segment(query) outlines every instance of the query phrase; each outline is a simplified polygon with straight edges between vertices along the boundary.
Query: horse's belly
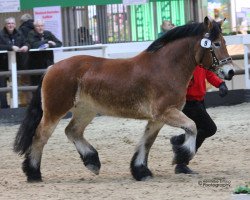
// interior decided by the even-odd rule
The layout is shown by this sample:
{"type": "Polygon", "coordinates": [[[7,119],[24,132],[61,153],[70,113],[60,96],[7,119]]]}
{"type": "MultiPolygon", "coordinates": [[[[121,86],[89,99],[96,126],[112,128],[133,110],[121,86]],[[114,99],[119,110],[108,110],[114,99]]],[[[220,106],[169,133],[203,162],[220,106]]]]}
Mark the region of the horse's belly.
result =
{"type": "Polygon", "coordinates": [[[141,119],[151,119],[152,117],[152,113],[149,105],[145,102],[143,103],[139,102],[135,104],[130,104],[132,105],[127,104],[111,103],[107,104],[104,102],[96,100],[89,96],[85,95],[84,96],[81,100],[84,105],[83,107],[87,107],[94,111],[94,112],[99,113],[105,115],[120,117],[130,118],[141,119]]]}

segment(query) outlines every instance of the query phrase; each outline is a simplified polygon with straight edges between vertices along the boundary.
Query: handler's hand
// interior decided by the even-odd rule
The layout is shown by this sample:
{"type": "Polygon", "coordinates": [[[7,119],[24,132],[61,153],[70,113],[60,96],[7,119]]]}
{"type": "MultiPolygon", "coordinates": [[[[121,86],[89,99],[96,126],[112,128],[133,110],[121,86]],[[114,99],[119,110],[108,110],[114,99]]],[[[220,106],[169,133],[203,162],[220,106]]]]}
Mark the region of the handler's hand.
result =
{"type": "Polygon", "coordinates": [[[12,45],[12,50],[16,52],[18,52],[20,48],[19,47],[14,45],[13,47],[12,45]]]}
{"type": "Polygon", "coordinates": [[[53,41],[48,41],[49,44],[53,46],[56,46],[56,43],[53,41]]]}
{"type": "Polygon", "coordinates": [[[19,52],[27,52],[28,50],[28,46],[22,46],[19,50],[19,52]]]}
{"type": "Polygon", "coordinates": [[[222,82],[219,87],[219,94],[221,97],[225,97],[227,95],[228,91],[228,89],[225,83],[226,82],[222,82]]]}

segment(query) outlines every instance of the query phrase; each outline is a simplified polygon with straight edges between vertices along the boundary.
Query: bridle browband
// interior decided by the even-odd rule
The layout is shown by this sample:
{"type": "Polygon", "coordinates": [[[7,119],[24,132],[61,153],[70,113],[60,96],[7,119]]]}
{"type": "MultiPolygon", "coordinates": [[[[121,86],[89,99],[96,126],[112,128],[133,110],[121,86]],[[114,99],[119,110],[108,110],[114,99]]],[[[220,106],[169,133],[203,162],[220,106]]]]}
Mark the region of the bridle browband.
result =
{"type": "MultiPolygon", "coordinates": [[[[209,70],[213,70],[218,67],[222,65],[226,64],[232,61],[232,58],[230,57],[228,57],[224,59],[220,60],[217,58],[212,44],[211,45],[209,48],[210,52],[212,56],[212,64],[210,68],[209,69],[209,70]]],[[[207,32],[204,36],[204,38],[210,40],[209,38],[210,34],[208,33],[207,32]]]]}

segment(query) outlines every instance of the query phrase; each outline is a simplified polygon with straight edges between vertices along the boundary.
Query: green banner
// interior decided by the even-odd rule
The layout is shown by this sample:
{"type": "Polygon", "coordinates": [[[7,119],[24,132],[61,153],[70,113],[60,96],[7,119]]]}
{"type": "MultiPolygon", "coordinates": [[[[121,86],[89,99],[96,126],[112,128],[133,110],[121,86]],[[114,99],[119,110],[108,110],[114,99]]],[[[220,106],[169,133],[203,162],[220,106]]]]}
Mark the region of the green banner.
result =
{"type": "Polygon", "coordinates": [[[27,10],[32,9],[35,7],[41,7],[54,6],[69,7],[78,6],[97,5],[118,4],[122,4],[122,0],[95,0],[97,1],[89,0],[48,0],[38,0],[40,1],[34,0],[20,0],[21,8],[21,10],[27,10]]]}
{"type": "MultiPolygon", "coordinates": [[[[117,4],[122,4],[123,1],[121,0],[95,0],[97,1],[91,0],[48,0],[50,1],[42,0],[20,0],[21,10],[29,10],[34,8],[35,7],[42,7],[55,6],[68,7],[81,6],[96,5],[100,5],[117,4]]],[[[162,1],[166,1],[164,0],[149,0],[149,2],[162,1]]],[[[174,1],[176,0],[172,0],[174,1]]]]}

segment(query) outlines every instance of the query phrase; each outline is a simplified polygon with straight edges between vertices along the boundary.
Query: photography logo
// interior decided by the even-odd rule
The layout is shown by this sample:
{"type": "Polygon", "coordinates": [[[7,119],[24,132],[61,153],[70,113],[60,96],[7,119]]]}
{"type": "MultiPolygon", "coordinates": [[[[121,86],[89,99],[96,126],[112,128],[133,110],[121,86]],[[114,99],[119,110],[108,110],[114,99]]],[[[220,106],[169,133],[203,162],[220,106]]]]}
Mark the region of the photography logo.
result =
{"type": "Polygon", "coordinates": [[[226,178],[214,178],[210,179],[206,179],[198,181],[198,185],[202,186],[203,187],[210,187],[217,188],[215,187],[225,188],[229,188],[231,185],[231,181],[229,180],[224,179],[226,178]]]}

